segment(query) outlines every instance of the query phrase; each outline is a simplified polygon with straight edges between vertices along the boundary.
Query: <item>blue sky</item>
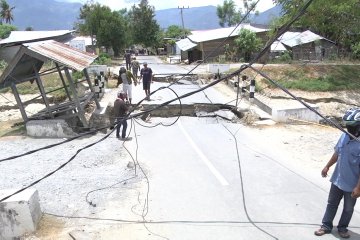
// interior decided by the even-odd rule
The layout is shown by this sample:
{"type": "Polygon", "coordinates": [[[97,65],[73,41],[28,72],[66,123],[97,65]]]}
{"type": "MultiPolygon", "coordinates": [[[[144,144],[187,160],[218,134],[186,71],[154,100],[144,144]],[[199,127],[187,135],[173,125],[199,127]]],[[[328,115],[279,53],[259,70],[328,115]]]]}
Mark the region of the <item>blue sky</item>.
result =
{"type": "MultiPolygon", "coordinates": [[[[154,6],[156,10],[166,9],[171,8],[177,8],[178,6],[191,7],[195,7],[212,5],[215,6],[220,5],[225,1],[221,0],[148,0],[150,5],[154,6]]],[[[128,8],[135,3],[139,3],[139,0],[96,0],[101,4],[106,5],[114,10],[118,10],[124,8],[128,8]]],[[[256,9],[260,12],[264,11],[274,6],[272,0],[260,0],[260,1],[256,9]]],[[[85,0],[59,0],[61,1],[76,2],[80,2],[84,3],[88,1],[85,0]]],[[[242,0],[233,0],[240,8],[242,5],[242,0]]]]}

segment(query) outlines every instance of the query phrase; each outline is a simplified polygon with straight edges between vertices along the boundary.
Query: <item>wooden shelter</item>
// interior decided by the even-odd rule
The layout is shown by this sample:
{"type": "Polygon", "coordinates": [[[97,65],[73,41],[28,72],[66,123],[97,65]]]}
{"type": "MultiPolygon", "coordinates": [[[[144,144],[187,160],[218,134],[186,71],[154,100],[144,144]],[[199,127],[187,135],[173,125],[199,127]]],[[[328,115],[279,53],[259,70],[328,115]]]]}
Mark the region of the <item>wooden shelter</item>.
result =
{"type": "Polygon", "coordinates": [[[100,105],[95,95],[94,89],[91,82],[86,68],[97,58],[97,56],[72,48],[62,43],[51,40],[47,41],[35,42],[22,44],[18,51],[3,73],[0,79],[0,89],[10,87],[15,97],[24,122],[34,119],[49,119],[61,116],[63,118],[78,116],[84,127],[88,127],[88,123],[85,117],[85,107],[90,101],[94,100],[98,109],[100,105]],[[32,82],[36,82],[46,108],[43,110],[29,117],[22,102],[17,89],[17,85],[28,81],[32,82]],[[43,82],[41,78],[43,75],[58,72],[69,101],[56,105],[50,105],[49,100],[45,91],[43,82]],[[80,97],[76,88],[74,80],[71,75],[70,70],[83,71],[87,82],[91,91],[80,97]],[[51,69],[41,72],[40,71],[44,63],[50,61],[55,62],[55,67],[51,69]]]}

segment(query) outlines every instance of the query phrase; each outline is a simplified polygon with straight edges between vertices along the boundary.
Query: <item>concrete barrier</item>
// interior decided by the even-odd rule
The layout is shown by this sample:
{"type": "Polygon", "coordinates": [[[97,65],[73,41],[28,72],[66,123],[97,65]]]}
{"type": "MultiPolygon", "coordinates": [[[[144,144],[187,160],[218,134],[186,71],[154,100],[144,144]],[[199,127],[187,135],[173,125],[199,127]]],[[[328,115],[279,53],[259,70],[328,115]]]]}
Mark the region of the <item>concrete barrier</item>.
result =
{"type": "Polygon", "coordinates": [[[50,119],[48,120],[32,120],[27,122],[26,125],[27,135],[33,137],[41,137],[60,138],[64,138],[76,136],[76,135],[72,129],[64,119],[50,119]]]}
{"type": "Polygon", "coordinates": [[[213,73],[221,73],[229,71],[230,67],[230,64],[208,64],[208,72],[213,73]]]}
{"type": "MultiPolygon", "coordinates": [[[[28,189],[0,203],[0,238],[5,240],[9,239],[18,239],[26,233],[31,233],[36,231],[37,227],[42,215],[39,202],[39,198],[37,190],[33,189],[28,189]]],[[[15,192],[15,189],[9,189],[5,190],[0,190],[0,198],[4,197],[15,192]]]]}
{"type": "MultiPolygon", "coordinates": [[[[289,122],[293,120],[291,119],[297,120],[301,120],[318,123],[320,121],[320,117],[316,114],[304,106],[304,107],[281,108],[273,108],[272,111],[272,119],[277,122],[289,122]]],[[[311,106],[316,110],[318,110],[318,106],[311,106]]]]}

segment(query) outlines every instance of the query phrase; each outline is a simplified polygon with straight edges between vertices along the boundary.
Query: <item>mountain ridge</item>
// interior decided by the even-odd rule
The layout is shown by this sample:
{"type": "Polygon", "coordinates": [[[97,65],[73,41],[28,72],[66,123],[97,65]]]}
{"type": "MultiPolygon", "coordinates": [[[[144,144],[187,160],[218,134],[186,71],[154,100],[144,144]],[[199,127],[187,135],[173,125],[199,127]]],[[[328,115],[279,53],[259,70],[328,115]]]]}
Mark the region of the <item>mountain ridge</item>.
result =
{"type": "MultiPolygon", "coordinates": [[[[20,30],[24,30],[28,27],[30,27],[34,30],[68,30],[73,29],[76,21],[77,21],[82,3],[67,2],[56,0],[38,0],[34,1],[14,0],[7,0],[10,6],[16,8],[13,10],[14,20],[12,24],[20,30]]],[[[184,27],[191,30],[203,30],[221,28],[219,24],[219,19],[216,13],[217,6],[208,5],[208,6],[189,8],[184,8],[182,11],[183,13],[184,27]]],[[[182,26],[181,12],[179,8],[169,8],[171,9],[155,10],[155,18],[162,29],[166,29],[169,25],[175,25],[182,26]]],[[[252,22],[257,24],[268,25],[273,17],[278,17],[281,13],[281,6],[276,6],[258,15],[252,14],[250,18],[252,22]]]]}

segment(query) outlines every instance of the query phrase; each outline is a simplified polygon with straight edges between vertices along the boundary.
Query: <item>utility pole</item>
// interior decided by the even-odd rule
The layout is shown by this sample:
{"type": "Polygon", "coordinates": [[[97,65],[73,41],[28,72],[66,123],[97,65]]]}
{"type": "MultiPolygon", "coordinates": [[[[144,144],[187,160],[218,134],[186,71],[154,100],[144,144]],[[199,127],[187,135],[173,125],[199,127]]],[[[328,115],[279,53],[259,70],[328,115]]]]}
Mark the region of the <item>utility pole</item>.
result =
{"type": "Polygon", "coordinates": [[[183,9],[188,9],[189,9],[189,5],[187,8],[183,7],[185,6],[181,7],[177,6],[179,7],[177,8],[181,10],[181,18],[182,22],[183,34],[184,34],[183,38],[185,38],[186,37],[184,24],[183,13],[183,9]]]}

